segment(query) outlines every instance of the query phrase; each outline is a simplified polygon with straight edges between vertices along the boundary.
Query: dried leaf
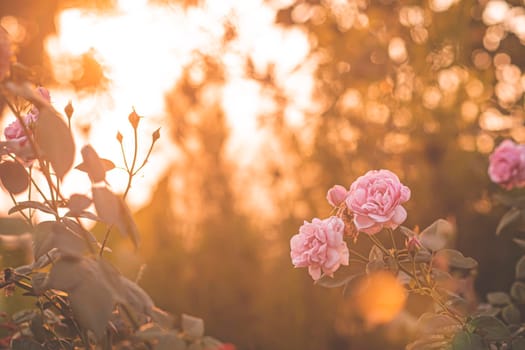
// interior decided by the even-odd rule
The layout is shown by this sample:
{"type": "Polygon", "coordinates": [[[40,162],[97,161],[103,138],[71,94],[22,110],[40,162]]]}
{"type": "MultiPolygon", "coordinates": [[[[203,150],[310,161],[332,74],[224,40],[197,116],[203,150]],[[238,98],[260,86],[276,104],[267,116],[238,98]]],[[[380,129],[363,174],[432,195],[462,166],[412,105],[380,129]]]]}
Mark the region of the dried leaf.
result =
{"type": "Polygon", "coordinates": [[[9,192],[13,194],[18,194],[24,192],[28,188],[29,184],[29,178],[27,173],[24,167],[17,162],[9,161],[5,161],[0,164],[0,179],[5,189],[9,192]]]}

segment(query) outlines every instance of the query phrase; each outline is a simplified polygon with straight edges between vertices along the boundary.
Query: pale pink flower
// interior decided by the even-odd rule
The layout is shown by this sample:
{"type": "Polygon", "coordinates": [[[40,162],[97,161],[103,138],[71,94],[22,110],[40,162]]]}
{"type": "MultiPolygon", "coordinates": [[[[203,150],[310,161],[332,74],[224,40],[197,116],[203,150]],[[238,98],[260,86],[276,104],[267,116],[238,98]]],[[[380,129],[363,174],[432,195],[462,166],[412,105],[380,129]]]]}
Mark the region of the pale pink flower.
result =
{"type": "Polygon", "coordinates": [[[409,188],[403,185],[395,174],[388,170],[373,170],[358,178],[351,186],[345,202],[348,208],[353,214],[353,221],[357,229],[362,232],[369,234],[374,234],[378,232],[383,228],[397,228],[400,224],[406,220],[407,212],[401,204],[409,200],[411,193],[409,188]]]}
{"type": "MultiPolygon", "coordinates": [[[[6,138],[6,143],[8,151],[13,153],[25,160],[29,160],[34,158],[33,152],[27,136],[22,125],[18,119],[9,124],[4,130],[4,134],[6,138]]],[[[30,133],[33,126],[36,121],[38,116],[30,113],[24,117],[24,122],[30,133]]]]}
{"type": "Polygon", "coordinates": [[[323,220],[314,217],[311,223],[305,221],[303,225],[299,228],[299,233],[293,236],[290,241],[292,262],[295,267],[308,267],[308,271],[311,277],[316,281],[320,278],[322,273],[332,276],[335,271],[342,265],[349,265],[349,252],[346,243],[343,239],[344,227],[343,221],[337,217],[333,216],[323,220]]]}
{"type": "Polygon", "coordinates": [[[489,164],[488,173],[491,180],[507,190],[517,187],[521,187],[525,186],[525,146],[516,144],[511,140],[505,140],[500,143],[489,157],[489,164]]]}
{"type": "Polygon", "coordinates": [[[13,56],[11,48],[11,44],[7,32],[0,26],[0,81],[4,80],[9,73],[10,69],[11,61],[13,56]]]}
{"type": "Polygon", "coordinates": [[[345,201],[348,192],[346,188],[340,185],[335,185],[329,190],[328,190],[326,198],[329,204],[333,206],[333,207],[337,207],[345,201]]]}

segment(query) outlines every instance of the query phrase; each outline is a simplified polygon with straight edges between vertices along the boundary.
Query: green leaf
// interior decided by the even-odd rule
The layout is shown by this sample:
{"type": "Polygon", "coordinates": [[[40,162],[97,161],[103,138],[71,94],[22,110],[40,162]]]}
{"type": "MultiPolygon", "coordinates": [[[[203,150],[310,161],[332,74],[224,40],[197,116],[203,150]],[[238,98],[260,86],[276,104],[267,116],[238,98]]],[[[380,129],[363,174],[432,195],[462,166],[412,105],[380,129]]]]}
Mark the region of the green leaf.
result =
{"type": "Polygon", "coordinates": [[[490,304],[499,306],[508,304],[511,302],[510,298],[508,294],[504,292],[491,292],[487,294],[487,299],[490,304]]]}
{"type": "Polygon", "coordinates": [[[517,263],[515,269],[515,273],[516,279],[525,279],[525,255],[521,257],[517,263]]]}
{"type": "Polygon", "coordinates": [[[503,320],[509,324],[519,324],[521,319],[521,314],[518,308],[513,304],[508,305],[502,309],[502,316],[503,320]]]}
{"type": "Polygon", "coordinates": [[[482,350],[486,349],[480,336],[476,334],[469,333],[465,331],[462,331],[457,333],[454,337],[452,341],[452,350],[482,350]]]}
{"type": "Polygon", "coordinates": [[[512,207],[525,208],[525,196],[521,196],[517,197],[516,196],[498,193],[494,195],[494,199],[504,205],[508,207],[512,207]]]}
{"type": "Polygon", "coordinates": [[[416,328],[418,333],[425,334],[436,334],[439,329],[439,333],[446,334],[453,334],[458,331],[461,325],[458,321],[453,318],[449,316],[444,314],[429,313],[425,313],[421,315],[416,324],[416,328]]]}
{"type": "Polygon", "coordinates": [[[27,173],[24,167],[17,162],[9,161],[5,161],[0,164],[0,180],[5,189],[9,192],[13,194],[18,194],[24,192],[28,188],[29,184],[29,178],[27,173]]]}
{"type": "Polygon", "coordinates": [[[338,288],[344,286],[356,278],[364,274],[364,270],[362,266],[358,264],[352,264],[348,266],[341,267],[338,271],[334,273],[333,277],[326,275],[322,275],[320,279],[316,280],[314,283],[317,285],[328,288],[338,288]]]}
{"type": "Polygon", "coordinates": [[[423,230],[419,236],[419,240],[424,247],[432,251],[437,251],[444,248],[449,240],[454,236],[455,232],[455,228],[451,223],[446,220],[442,219],[438,219],[432,224],[424,230],[423,230]]]}
{"type": "Polygon", "coordinates": [[[149,341],[156,340],[165,335],[168,331],[165,329],[156,324],[152,323],[148,323],[143,325],[136,331],[134,335],[140,339],[143,340],[149,341]]]}
{"type": "Polygon", "coordinates": [[[198,338],[202,337],[204,334],[204,323],[202,319],[192,316],[186,314],[182,314],[181,318],[182,328],[185,334],[189,336],[189,337],[198,338]]]}
{"type": "Polygon", "coordinates": [[[114,287],[119,279],[109,280],[116,276],[111,276],[104,264],[101,260],[85,258],[63,258],[54,263],[49,275],[48,284],[49,288],[60,290],[67,292],[73,312],[74,316],[82,328],[93,330],[98,340],[104,336],[106,328],[112,314],[118,293],[114,287]]]}
{"type": "Polygon", "coordinates": [[[496,229],[496,234],[499,235],[506,229],[511,226],[515,224],[521,217],[521,212],[519,208],[513,207],[503,215],[503,216],[500,220],[496,229]]]}
{"type": "Polygon", "coordinates": [[[154,304],[151,298],[139,285],[123,276],[120,276],[120,280],[123,287],[123,293],[124,301],[130,306],[137,311],[145,314],[150,315],[154,304]]]}
{"type": "Polygon", "coordinates": [[[477,261],[470,257],[464,257],[462,253],[456,250],[452,249],[443,249],[435,253],[434,260],[446,265],[452,268],[465,269],[475,269],[478,265],[477,261]]]}
{"type": "Polygon", "coordinates": [[[10,215],[16,212],[27,209],[31,208],[32,209],[37,209],[43,212],[50,214],[55,214],[55,211],[44,204],[36,201],[24,201],[19,203],[13,207],[9,209],[8,214],[10,215]]]}
{"type": "Polygon", "coordinates": [[[94,186],[92,189],[94,203],[98,215],[102,221],[108,224],[117,226],[121,234],[129,237],[137,248],[138,247],[140,239],[137,227],[133,220],[130,212],[127,206],[121,198],[116,195],[107,188],[106,187],[94,186]]]}
{"type": "Polygon", "coordinates": [[[510,293],[512,297],[517,303],[521,304],[525,304],[525,283],[519,281],[515,281],[517,282],[514,282],[511,288],[510,293]]]}
{"type": "Polygon", "coordinates": [[[80,194],[73,194],[69,199],[67,205],[67,206],[70,210],[70,212],[75,213],[79,213],[88,208],[91,203],[92,203],[91,199],[84,195],[80,194]]]}
{"type": "Polygon", "coordinates": [[[61,179],[72,167],[75,155],[75,146],[73,138],[69,129],[64,121],[53,108],[48,105],[39,106],[39,116],[35,128],[35,141],[43,155],[51,164],[57,176],[61,179]]]}
{"type": "Polygon", "coordinates": [[[497,341],[504,340],[508,339],[511,335],[510,331],[505,324],[495,317],[487,316],[480,316],[470,320],[469,325],[473,327],[476,334],[478,334],[483,338],[490,341],[497,341]]]}
{"type": "Polygon", "coordinates": [[[420,338],[406,346],[406,350],[446,350],[451,349],[451,340],[445,336],[440,334],[431,334],[420,338]]]}
{"type": "Polygon", "coordinates": [[[58,248],[63,253],[68,255],[79,256],[85,252],[87,248],[86,241],[81,236],[70,230],[62,223],[54,221],[45,221],[36,226],[33,238],[34,258],[37,260],[54,248],[58,248]]]}
{"type": "MultiPolygon", "coordinates": [[[[103,168],[105,172],[109,171],[115,168],[116,167],[114,163],[110,160],[103,158],[99,158],[99,160],[102,164],[103,168]]],[[[88,165],[84,162],[74,167],[77,169],[77,170],[88,173],[88,169],[89,169],[88,165]]]]}
{"type": "Polygon", "coordinates": [[[90,145],[87,145],[82,148],[81,152],[83,160],[83,163],[75,168],[85,170],[92,181],[94,183],[105,181],[105,170],[104,165],[99,157],[97,153],[90,145]]]}

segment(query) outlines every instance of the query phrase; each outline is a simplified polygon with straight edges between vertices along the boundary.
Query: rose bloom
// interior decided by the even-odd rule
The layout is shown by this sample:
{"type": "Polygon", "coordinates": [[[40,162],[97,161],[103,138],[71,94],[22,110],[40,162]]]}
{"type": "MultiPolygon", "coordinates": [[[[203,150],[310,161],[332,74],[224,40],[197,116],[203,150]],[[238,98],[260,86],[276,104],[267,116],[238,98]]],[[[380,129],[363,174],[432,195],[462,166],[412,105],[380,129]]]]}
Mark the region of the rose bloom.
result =
{"type": "Polygon", "coordinates": [[[407,212],[401,204],[409,200],[411,193],[409,188],[403,185],[395,174],[388,170],[372,170],[357,179],[351,186],[345,202],[348,208],[353,214],[353,221],[357,229],[362,232],[369,234],[374,234],[378,232],[383,228],[396,228],[407,218],[407,212]]]}
{"type": "Polygon", "coordinates": [[[518,145],[510,140],[504,140],[494,151],[489,158],[489,164],[488,173],[491,180],[507,190],[517,187],[523,187],[525,184],[525,147],[522,145],[518,145]]]}
{"type": "Polygon", "coordinates": [[[343,221],[337,217],[333,216],[323,220],[314,217],[311,223],[305,221],[300,228],[298,233],[291,238],[291,254],[292,262],[295,267],[308,267],[308,271],[310,275],[314,280],[318,280],[322,273],[332,276],[335,271],[342,265],[349,265],[349,252],[346,243],[343,239],[344,227],[343,221]]]}

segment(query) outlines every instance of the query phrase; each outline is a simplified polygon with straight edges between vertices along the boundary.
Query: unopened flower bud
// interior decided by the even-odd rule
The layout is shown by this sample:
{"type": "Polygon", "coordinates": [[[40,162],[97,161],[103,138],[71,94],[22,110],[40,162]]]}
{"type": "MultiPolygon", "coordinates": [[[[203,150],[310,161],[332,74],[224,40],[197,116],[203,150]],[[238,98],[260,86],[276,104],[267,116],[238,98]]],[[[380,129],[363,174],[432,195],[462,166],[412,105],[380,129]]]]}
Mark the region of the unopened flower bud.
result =
{"type": "Polygon", "coordinates": [[[160,128],[159,128],[155,130],[152,135],[152,141],[153,143],[157,141],[160,137],[160,128]]]}
{"type": "Polygon", "coordinates": [[[139,115],[136,113],[134,109],[133,110],[130,114],[129,113],[128,119],[133,128],[136,129],[138,126],[140,119],[139,115]]]}
{"type": "Polygon", "coordinates": [[[348,192],[346,188],[340,185],[335,185],[329,190],[328,190],[326,198],[329,204],[333,206],[333,207],[337,207],[342,203],[345,201],[348,192]]]}
{"type": "Polygon", "coordinates": [[[72,115],[73,115],[74,109],[70,100],[66,106],[65,105],[64,111],[68,119],[71,119],[72,115]]]}
{"type": "Polygon", "coordinates": [[[118,131],[116,137],[116,138],[120,144],[121,143],[123,142],[123,135],[119,132],[121,131],[118,131]]]}
{"type": "Polygon", "coordinates": [[[423,246],[417,237],[418,236],[413,236],[411,237],[406,239],[405,241],[405,245],[409,253],[414,254],[423,246]]]}

